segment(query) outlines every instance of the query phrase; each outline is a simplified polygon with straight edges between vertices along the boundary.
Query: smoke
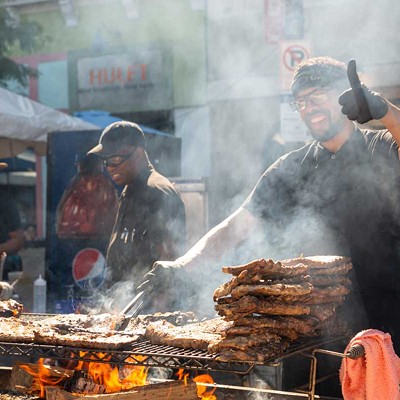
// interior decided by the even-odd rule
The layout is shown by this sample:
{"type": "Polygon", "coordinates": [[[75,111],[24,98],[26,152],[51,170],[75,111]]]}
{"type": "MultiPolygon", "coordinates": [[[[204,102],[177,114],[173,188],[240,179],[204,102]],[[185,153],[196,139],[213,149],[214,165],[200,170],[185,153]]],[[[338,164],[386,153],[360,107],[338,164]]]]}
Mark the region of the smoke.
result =
{"type": "MultiPolygon", "coordinates": [[[[266,39],[266,17],[263,0],[226,2],[222,0],[212,0],[193,10],[188,1],[160,2],[141,2],[135,21],[126,19],[122,9],[113,5],[101,7],[93,15],[93,7],[87,6],[80,9],[78,14],[86,33],[80,36],[88,42],[82,42],[82,47],[102,41],[103,50],[118,46],[133,46],[138,43],[160,40],[174,44],[168,48],[173,58],[172,78],[174,89],[171,105],[177,136],[182,137],[182,176],[193,178],[205,176],[210,177],[209,192],[210,226],[214,226],[240,206],[256,183],[260,174],[269,166],[272,149],[270,138],[279,132],[281,95],[288,93],[281,88],[280,73],[282,66],[279,42],[271,43],[266,39]]],[[[304,37],[294,38],[300,42],[309,41],[312,55],[326,55],[335,57],[342,61],[355,58],[361,72],[368,74],[374,86],[393,84],[399,75],[398,42],[396,35],[400,11],[400,2],[386,1],[365,3],[360,0],[324,1],[303,0],[304,37]]],[[[227,278],[220,270],[222,263],[236,264],[262,257],[275,259],[299,255],[306,246],[316,253],[328,252],[327,243],[334,244],[328,225],[308,207],[298,207],[286,223],[277,240],[273,231],[267,233],[266,240],[258,237],[237,249],[228,249],[229,256],[206,267],[215,271],[200,281],[207,290],[195,308],[213,310],[210,292],[227,278]],[[320,233],[319,240],[314,240],[316,232],[320,233]]],[[[99,307],[122,308],[128,299],[134,296],[134,282],[124,282],[113,288],[114,293],[99,293],[99,307]]],[[[53,44],[64,43],[68,37],[64,28],[53,37],[53,44]]],[[[283,150],[298,147],[300,143],[286,143],[283,150]]],[[[289,38],[281,37],[281,42],[289,38]]]]}
{"type": "Polygon", "coordinates": [[[305,8],[305,28],[312,40],[313,55],[329,55],[337,58],[345,62],[352,58],[356,60],[361,70],[371,75],[370,78],[374,86],[386,86],[386,81],[394,83],[395,77],[398,73],[400,68],[397,50],[398,46],[398,40],[393,38],[393,32],[396,32],[397,23],[400,12],[400,5],[387,0],[380,3],[370,2],[366,4],[358,0],[341,2],[304,2],[305,8]],[[385,72],[385,65],[389,66],[394,64],[389,73],[389,78],[385,72]],[[337,28],[340,23],[340,29],[337,28]]]}
{"type": "MultiPolygon", "coordinates": [[[[204,134],[211,137],[211,162],[212,170],[210,182],[211,204],[210,220],[213,226],[232,212],[248,194],[262,170],[269,165],[263,165],[265,143],[275,133],[270,130],[279,120],[279,95],[286,92],[280,86],[280,75],[282,60],[279,53],[279,43],[268,43],[265,34],[266,19],[263,1],[243,2],[238,1],[233,4],[221,1],[207,3],[206,28],[206,42],[207,60],[206,67],[207,103],[210,115],[209,132],[205,129],[204,134]]],[[[326,55],[335,57],[345,62],[352,58],[357,60],[361,71],[377,73],[376,66],[396,61],[397,40],[392,39],[397,25],[399,6],[385,1],[383,5],[372,3],[365,6],[358,0],[349,2],[303,1],[304,37],[294,38],[300,43],[306,41],[310,43],[310,55],[326,55]]],[[[192,165],[203,166],[202,149],[196,140],[191,141],[192,133],[188,125],[183,146],[192,154],[192,165]]],[[[193,93],[203,93],[203,86],[198,81],[189,89],[193,93]]],[[[374,85],[387,78],[382,72],[379,80],[374,78],[374,85]]],[[[296,143],[287,143],[287,147],[293,147],[296,143]]],[[[399,74],[393,72],[393,80],[399,74]]]]}
{"type": "Polygon", "coordinates": [[[129,301],[133,299],[136,294],[136,288],[137,284],[133,281],[129,280],[125,281],[117,282],[110,287],[99,291],[98,290],[94,291],[92,296],[88,299],[89,309],[90,313],[101,313],[106,312],[115,313],[119,313],[128,305],[129,301]]]}
{"type": "MultiPolygon", "coordinates": [[[[213,227],[240,206],[256,183],[261,172],[269,166],[263,161],[268,158],[265,153],[272,152],[272,146],[266,145],[273,135],[280,132],[273,128],[280,123],[279,109],[280,95],[288,92],[281,88],[280,75],[282,60],[279,53],[279,43],[267,43],[265,35],[265,18],[262,2],[254,1],[251,9],[246,9],[240,1],[233,4],[220,1],[208,2],[206,21],[206,49],[207,53],[206,80],[208,94],[206,102],[209,113],[209,131],[205,130],[204,135],[209,135],[211,164],[210,187],[210,222],[213,227]]],[[[318,2],[305,0],[303,9],[304,37],[294,38],[300,43],[309,42],[311,56],[324,55],[334,57],[345,62],[355,57],[361,73],[368,73],[374,86],[389,80],[381,66],[393,64],[393,81],[400,71],[397,53],[398,40],[393,38],[399,16],[400,6],[389,1],[382,4],[370,3],[366,5],[359,0],[318,2]]],[[[332,220],[328,221],[311,207],[305,206],[313,196],[311,186],[303,192],[302,204],[294,208],[290,216],[279,230],[267,229],[266,236],[262,241],[258,238],[237,249],[227,249],[230,256],[222,261],[227,264],[237,264],[261,257],[279,259],[298,256],[302,254],[341,254],[346,246],[338,240],[331,226],[332,220]]],[[[191,141],[191,132],[189,124],[183,134],[185,150],[194,155],[190,157],[192,169],[199,168],[206,162],[196,140],[191,141]]],[[[207,274],[207,286],[215,287],[228,278],[219,273],[221,265],[219,260],[214,263],[214,274],[207,274]]],[[[357,178],[353,170],[354,180],[365,183],[375,179],[362,173],[357,178]]],[[[330,202],[337,208],[344,207],[347,203],[331,197],[330,202]]],[[[200,304],[209,304],[209,290],[204,290],[200,304]]],[[[300,147],[302,143],[286,143],[282,151],[300,147]]],[[[194,85],[191,89],[193,93],[203,93],[203,87],[194,85]]],[[[275,197],[274,201],[280,203],[282,199],[275,197]]],[[[331,207],[327,200],[326,207],[331,207]]]]}

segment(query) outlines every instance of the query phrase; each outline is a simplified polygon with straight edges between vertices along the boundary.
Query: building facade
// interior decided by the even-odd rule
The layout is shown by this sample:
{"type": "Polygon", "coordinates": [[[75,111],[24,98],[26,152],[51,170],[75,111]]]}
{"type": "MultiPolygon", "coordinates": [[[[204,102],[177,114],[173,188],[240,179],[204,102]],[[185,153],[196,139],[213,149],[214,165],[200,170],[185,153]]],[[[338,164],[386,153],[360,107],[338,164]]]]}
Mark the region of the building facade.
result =
{"type": "Polygon", "coordinates": [[[287,105],[290,77],[297,63],[308,56],[329,55],[344,61],[356,58],[363,79],[374,88],[381,91],[394,101],[400,98],[398,77],[400,70],[399,41],[394,34],[400,14],[400,3],[387,0],[366,3],[357,0],[65,0],[16,0],[3,2],[2,6],[12,7],[22,18],[30,18],[40,23],[49,39],[38,55],[12,54],[18,60],[39,69],[39,80],[31,80],[26,95],[46,105],[71,113],[97,109],[182,137],[182,175],[189,178],[208,176],[210,181],[210,224],[219,222],[243,201],[273,157],[308,138],[296,115],[289,113],[287,105]]]}

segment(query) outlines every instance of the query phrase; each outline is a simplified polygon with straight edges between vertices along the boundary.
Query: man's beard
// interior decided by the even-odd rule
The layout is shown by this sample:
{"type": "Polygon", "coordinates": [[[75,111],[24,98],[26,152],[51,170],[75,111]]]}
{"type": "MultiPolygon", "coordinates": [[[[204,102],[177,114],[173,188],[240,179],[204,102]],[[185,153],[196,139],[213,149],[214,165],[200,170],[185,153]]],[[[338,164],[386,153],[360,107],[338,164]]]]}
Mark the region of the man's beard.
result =
{"type": "Polygon", "coordinates": [[[336,136],[340,133],[344,126],[345,122],[344,120],[340,118],[334,121],[332,121],[330,113],[328,116],[329,120],[329,124],[327,128],[323,131],[317,131],[319,132],[314,131],[307,123],[307,126],[312,137],[316,140],[320,142],[326,142],[330,140],[336,136]]]}
{"type": "Polygon", "coordinates": [[[317,134],[310,130],[309,132],[314,139],[320,142],[326,142],[330,140],[336,136],[339,132],[338,130],[331,126],[330,128],[323,133],[321,134],[317,134]]]}

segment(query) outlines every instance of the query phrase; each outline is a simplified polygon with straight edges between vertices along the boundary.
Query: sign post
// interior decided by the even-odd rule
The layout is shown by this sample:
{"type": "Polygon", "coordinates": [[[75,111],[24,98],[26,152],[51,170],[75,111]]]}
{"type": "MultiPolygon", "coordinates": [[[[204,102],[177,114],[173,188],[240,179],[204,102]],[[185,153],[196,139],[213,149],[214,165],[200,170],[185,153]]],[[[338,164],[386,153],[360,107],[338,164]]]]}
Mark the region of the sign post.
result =
{"type": "Polygon", "coordinates": [[[310,57],[310,47],[308,43],[304,41],[300,41],[286,42],[281,42],[281,90],[284,92],[290,90],[290,84],[293,77],[293,73],[297,66],[303,61],[310,57]]]}
{"type": "Polygon", "coordinates": [[[308,137],[306,127],[302,122],[299,114],[291,110],[289,103],[291,97],[290,86],[296,67],[310,56],[310,46],[308,42],[300,40],[295,41],[289,41],[281,43],[280,75],[281,79],[281,95],[280,118],[280,122],[281,134],[285,141],[290,142],[300,142],[307,141],[308,137]]]}

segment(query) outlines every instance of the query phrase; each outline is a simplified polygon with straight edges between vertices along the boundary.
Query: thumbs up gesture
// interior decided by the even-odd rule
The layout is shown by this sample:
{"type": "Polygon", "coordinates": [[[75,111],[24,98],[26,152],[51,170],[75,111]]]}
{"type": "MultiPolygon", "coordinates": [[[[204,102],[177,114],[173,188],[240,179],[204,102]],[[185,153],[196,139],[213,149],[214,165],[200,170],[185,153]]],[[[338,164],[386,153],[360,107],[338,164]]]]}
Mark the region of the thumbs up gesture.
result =
{"type": "Polygon", "coordinates": [[[374,119],[380,119],[385,116],[388,110],[388,105],[385,99],[378,93],[371,90],[361,83],[357,73],[355,60],[350,60],[348,64],[347,73],[351,88],[342,93],[339,99],[339,104],[342,105],[342,113],[346,115],[350,120],[354,120],[361,124],[362,124],[374,119]]]}

